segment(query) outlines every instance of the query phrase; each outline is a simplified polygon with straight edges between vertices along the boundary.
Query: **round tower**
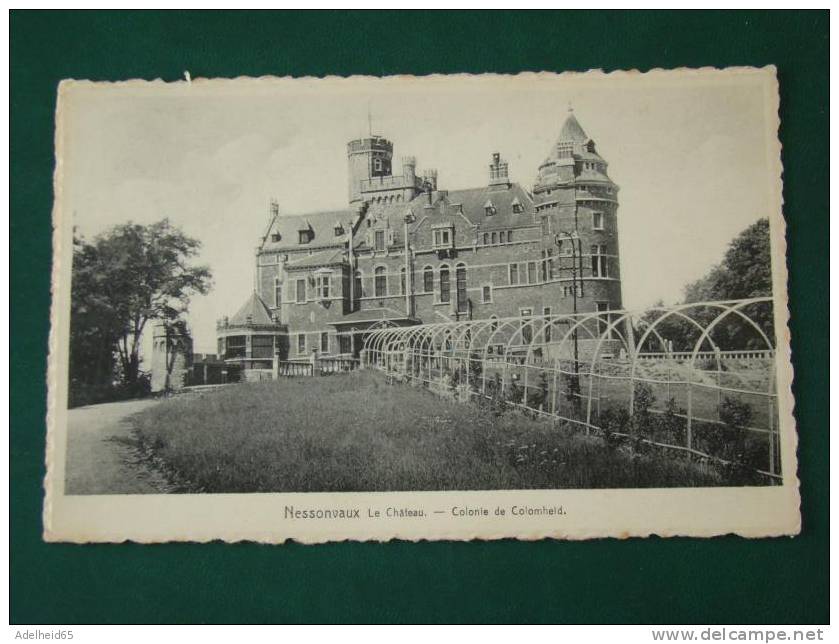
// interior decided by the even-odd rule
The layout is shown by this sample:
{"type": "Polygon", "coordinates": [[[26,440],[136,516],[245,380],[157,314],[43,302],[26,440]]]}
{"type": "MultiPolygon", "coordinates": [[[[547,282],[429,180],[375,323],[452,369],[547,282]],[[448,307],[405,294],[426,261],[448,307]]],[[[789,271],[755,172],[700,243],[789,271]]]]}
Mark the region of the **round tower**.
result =
{"type": "Polygon", "coordinates": [[[376,135],[366,137],[350,141],[347,146],[348,160],[349,200],[350,204],[362,201],[362,193],[373,177],[386,177],[392,174],[393,143],[386,138],[376,135]]]}
{"type": "Polygon", "coordinates": [[[188,384],[189,370],[192,363],[192,340],[187,331],[160,322],[154,325],[153,330],[152,358],[151,363],[151,392],[157,392],[175,390],[180,390],[188,384]]]}
{"type": "Polygon", "coordinates": [[[562,240],[559,251],[560,279],[573,279],[575,272],[579,279],[578,288],[580,295],[576,303],[579,313],[622,309],[617,213],[619,188],[608,175],[608,164],[597,152],[595,143],[585,132],[570,108],[557,139],[544,162],[539,166],[533,190],[537,218],[543,222],[543,229],[548,233],[545,242],[551,251],[555,248],[555,240],[562,240]],[[571,272],[572,261],[577,271],[571,272]]]}

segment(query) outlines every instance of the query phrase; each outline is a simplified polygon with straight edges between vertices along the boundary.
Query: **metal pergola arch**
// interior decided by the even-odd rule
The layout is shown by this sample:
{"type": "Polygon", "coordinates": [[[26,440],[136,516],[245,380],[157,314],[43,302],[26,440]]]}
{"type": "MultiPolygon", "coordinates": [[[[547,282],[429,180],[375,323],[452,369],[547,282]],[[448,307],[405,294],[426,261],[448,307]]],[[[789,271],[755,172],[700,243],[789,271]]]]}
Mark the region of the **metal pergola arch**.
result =
{"type": "MultiPolygon", "coordinates": [[[[369,330],[364,342],[364,365],[408,376],[434,386],[465,367],[465,380],[450,378],[448,387],[458,386],[477,396],[486,396],[490,370],[501,376],[501,390],[493,395],[508,395],[512,375],[523,373],[523,397],[519,407],[594,429],[599,417],[603,378],[628,382],[629,387],[622,399],[631,415],[635,407],[635,382],[666,383],[668,397],[671,382],[686,391],[688,407],[683,428],[687,444],[679,448],[697,453],[690,434],[694,422],[722,424],[719,414],[716,420],[695,415],[694,400],[702,387],[750,400],[758,394],[769,399],[760,421],[768,426],[747,428],[769,436],[769,465],[764,473],[777,477],[775,458],[777,432],[775,414],[776,402],[773,342],[748,309],[754,306],[773,306],[771,297],[736,300],[699,302],[649,308],[641,311],[621,310],[443,321],[411,326],[369,330]],[[724,369],[725,360],[736,360],[721,350],[714,333],[723,324],[739,324],[751,329],[761,342],[730,350],[726,353],[750,356],[769,370],[765,387],[748,384],[751,372],[724,369]],[[691,349],[676,356],[671,344],[675,338],[662,333],[668,320],[679,319],[698,332],[691,349]],[[563,372],[584,380],[586,384],[570,394],[585,402],[585,410],[566,411],[561,408],[559,377],[563,372]],[[541,375],[539,388],[547,391],[548,396],[538,396],[539,409],[533,409],[528,393],[532,389],[531,370],[552,376],[547,382],[541,375]],[[668,368],[667,378],[655,375],[658,368],[639,370],[642,358],[647,366],[675,360],[681,366],[668,368]],[[700,367],[700,354],[704,373],[717,374],[717,384],[690,375],[700,367]],[[650,340],[661,347],[661,354],[647,353],[650,340]],[[572,340],[586,347],[573,359],[572,340]],[[672,381],[669,369],[688,375],[672,381]],[[730,387],[721,385],[724,370],[730,387]],[[566,363],[574,360],[576,366],[569,371],[566,363]],[[763,344],[765,350],[753,349],[763,344]],[[489,352],[497,346],[498,354],[489,352]],[[594,400],[598,405],[595,417],[594,400]]],[[[621,392],[612,382],[604,400],[621,392]]]]}

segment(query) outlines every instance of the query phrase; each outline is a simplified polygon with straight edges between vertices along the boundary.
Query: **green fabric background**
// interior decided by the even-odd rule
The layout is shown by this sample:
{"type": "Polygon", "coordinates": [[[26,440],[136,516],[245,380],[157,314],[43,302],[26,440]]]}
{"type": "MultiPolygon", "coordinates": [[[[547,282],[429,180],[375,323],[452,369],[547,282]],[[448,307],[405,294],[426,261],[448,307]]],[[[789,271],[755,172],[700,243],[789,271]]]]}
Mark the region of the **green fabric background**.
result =
{"type": "Polygon", "coordinates": [[[11,623],[166,622],[499,622],[828,622],[828,88],[828,11],[796,13],[597,12],[407,13],[12,12],[11,19],[11,524],[11,623]],[[291,544],[275,547],[246,544],[92,545],[44,544],[40,538],[45,423],[45,369],[47,348],[55,90],[59,79],[180,79],[186,69],[195,77],[483,72],[757,65],[776,64],[780,74],[785,211],[788,222],[791,306],[803,505],[803,533],[799,538],[749,541],[738,538],[559,542],[333,544],[313,547],[291,544]]]}

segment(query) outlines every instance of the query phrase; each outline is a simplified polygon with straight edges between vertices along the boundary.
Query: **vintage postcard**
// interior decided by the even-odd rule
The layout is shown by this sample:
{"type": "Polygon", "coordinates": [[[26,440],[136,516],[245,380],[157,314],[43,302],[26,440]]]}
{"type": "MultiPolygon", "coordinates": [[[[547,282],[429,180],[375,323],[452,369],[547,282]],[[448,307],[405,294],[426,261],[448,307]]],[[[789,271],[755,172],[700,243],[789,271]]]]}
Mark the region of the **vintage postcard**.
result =
{"type": "Polygon", "coordinates": [[[800,521],[788,319],[777,78],[772,67],[638,72],[407,77],[285,78],[61,83],[57,105],[53,286],[44,539],[71,542],[252,540],[260,542],[409,539],[583,538],[640,536],[795,535],[800,521]]]}

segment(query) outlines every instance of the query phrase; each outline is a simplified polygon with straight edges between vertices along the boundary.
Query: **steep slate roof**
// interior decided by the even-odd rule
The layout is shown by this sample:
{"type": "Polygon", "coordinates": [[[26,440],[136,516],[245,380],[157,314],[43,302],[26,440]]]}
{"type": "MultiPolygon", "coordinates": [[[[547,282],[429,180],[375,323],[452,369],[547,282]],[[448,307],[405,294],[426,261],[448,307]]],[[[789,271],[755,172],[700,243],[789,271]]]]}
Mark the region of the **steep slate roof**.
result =
{"type": "Polygon", "coordinates": [[[584,143],[590,139],[577,120],[572,110],[568,115],[561,129],[557,142],[565,142],[584,143]]]}
{"type": "MultiPolygon", "coordinates": [[[[427,203],[425,195],[421,194],[410,202],[403,202],[384,204],[370,204],[365,214],[365,220],[373,222],[373,228],[379,221],[387,221],[394,234],[394,245],[399,246],[404,244],[404,217],[410,207],[418,219],[422,204],[427,203]],[[420,204],[417,208],[414,204],[420,204]]],[[[367,248],[366,238],[369,229],[366,222],[362,222],[358,228],[353,238],[353,245],[355,249],[362,249],[367,248]]]]}
{"type": "Polygon", "coordinates": [[[255,325],[274,325],[270,312],[267,306],[257,293],[254,291],[243,305],[229,321],[230,326],[237,326],[250,324],[255,325]]]}
{"type": "MultiPolygon", "coordinates": [[[[452,220],[457,225],[475,225],[481,230],[504,229],[524,225],[531,226],[535,224],[535,206],[529,193],[518,184],[514,183],[507,189],[491,186],[449,191],[436,191],[432,193],[432,204],[429,208],[427,195],[423,193],[407,203],[371,205],[365,216],[374,222],[372,228],[376,228],[376,222],[386,219],[393,234],[393,246],[404,245],[404,216],[409,209],[414,213],[415,221],[411,226],[412,232],[421,225],[443,220],[452,220]],[[495,207],[495,215],[486,216],[486,206],[489,201],[495,207]],[[522,213],[513,214],[513,201],[517,201],[522,207],[522,213]]],[[[353,245],[356,250],[367,249],[367,225],[363,222],[354,236],[353,245]]]]}
{"type": "Polygon", "coordinates": [[[336,224],[341,224],[347,232],[351,222],[357,220],[358,214],[355,209],[348,208],[344,209],[289,215],[278,215],[273,218],[262,240],[261,248],[266,251],[311,248],[341,244],[345,241],[345,236],[336,237],[334,231],[336,224]],[[298,233],[302,230],[308,230],[312,232],[313,236],[308,244],[298,244],[298,233]],[[279,233],[281,237],[277,242],[272,241],[273,233],[279,233]]]}
{"type": "Polygon", "coordinates": [[[408,204],[417,219],[412,230],[422,224],[424,220],[434,222],[446,219],[451,220],[457,225],[458,221],[471,224],[481,229],[507,228],[534,224],[534,205],[531,197],[520,185],[513,183],[509,189],[487,186],[475,188],[432,193],[432,207],[427,207],[428,201],[426,195],[421,195],[408,204]],[[522,208],[522,213],[513,214],[513,204],[517,201],[522,208]],[[495,214],[488,216],[485,210],[490,203],[495,208],[495,214]]]}
{"type": "MultiPolygon", "coordinates": [[[[446,202],[445,209],[446,214],[456,213],[458,204],[462,207],[462,214],[471,223],[482,229],[507,228],[523,225],[533,225],[534,204],[529,194],[518,184],[512,184],[509,189],[499,189],[495,187],[485,186],[477,188],[450,191],[440,202],[446,202]],[[522,207],[522,213],[513,214],[513,203],[516,199],[522,207]],[[488,216],[485,208],[490,204],[495,208],[495,214],[488,216]]],[[[442,205],[439,201],[435,206],[435,210],[442,211],[442,205]]],[[[428,209],[423,211],[428,214],[428,209]]]]}
{"type": "Polygon", "coordinates": [[[315,268],[321,266],[330,266],[343,263],[345,256],[345,252],[343,248],[336,249],[327,249],[315,252],[311,255],[305,255],[297,259],[291,260],[286,263],[287,269],[292,269],[315,268]]]}

